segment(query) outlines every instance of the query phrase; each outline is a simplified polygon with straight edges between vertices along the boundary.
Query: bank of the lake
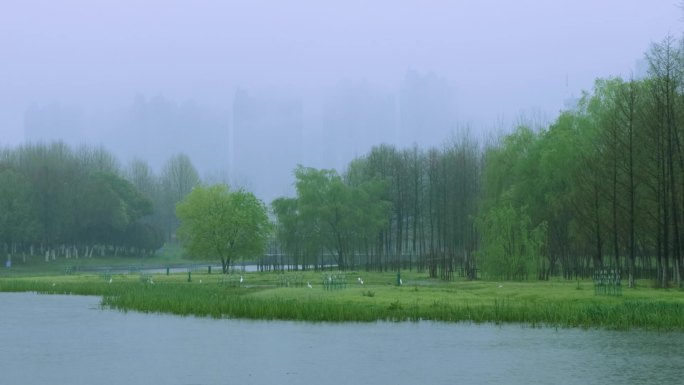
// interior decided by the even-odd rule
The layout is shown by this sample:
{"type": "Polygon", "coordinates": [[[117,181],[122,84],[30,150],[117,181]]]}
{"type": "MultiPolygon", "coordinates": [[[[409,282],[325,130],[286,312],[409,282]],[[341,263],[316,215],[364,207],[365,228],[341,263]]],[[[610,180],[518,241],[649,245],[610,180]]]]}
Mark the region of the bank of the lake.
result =
{"type": "Polygon", "coordinates": [[[0,330],[0,371],[3,384],[41,385],[46,384],[133,385],[155,383],[171,385],[270,384],[278,383],[315,384],[384,384],[403,385],[429,383],[435,385],[460,383],[525,385],[544,384],[584,385],[606,380],[612,383],[656,385],[679,383],[684,369],[684,346],[679,332],[656,332],[640,330],[624,333],[620,331],[537,328],[508,325],[420,322],[386,323],[319,323],[199,318],[98,309],[98,297],[0,293],[0,304],[3,310],[3,326],[0,330]]]}
{"type": "Polygon", "coordinates": [[[324,289],[323,282],[327,273],[313,272],[279,274],[273,273],[244,273],[242,284],[237,275],[227,278],[223,275],[195,272],[188,283],[188,274],[118,274],[107,276],[87,274],[0,277],[0,292],[35,292],[51,294],[77,294],[102,296],[102,306],[123,310],[225,318],[346,322],[399,321],[418,321],[520,323],[535,326],[598,328],[625,330],[637,328],[646,329],[684,331],[684,292],[677,289],[652,289],[648,282],[639,282],[636,289],[623,288],[621,297],[596,295],[592,281],[499,282],[458,280],[450,282],[429,279],[422,273],[402,272],[403,286],[396,286],[396,273],[337,273],[346,278],[346,283],[331,290],[324,289]]]}

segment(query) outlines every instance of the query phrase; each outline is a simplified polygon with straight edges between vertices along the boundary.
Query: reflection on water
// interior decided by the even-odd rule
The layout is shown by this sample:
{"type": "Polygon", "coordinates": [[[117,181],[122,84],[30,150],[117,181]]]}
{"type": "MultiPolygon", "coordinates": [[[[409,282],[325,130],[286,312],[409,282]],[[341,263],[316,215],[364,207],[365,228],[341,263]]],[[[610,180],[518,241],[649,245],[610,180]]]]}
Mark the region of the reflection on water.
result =
{"type": "Polygon", "coordinates": [[[624,383],[661,384],[680,383],[684,369],[684,333],[626,332],[538,329],[515,326],[505,326],[433,323],[429,322],[352,324],[219,320],[99,310],[99,297],[51,296],[26,293],[0,293],[0,384],[271,384],[280,383],[313,384],[552,384],[624,383]]]}

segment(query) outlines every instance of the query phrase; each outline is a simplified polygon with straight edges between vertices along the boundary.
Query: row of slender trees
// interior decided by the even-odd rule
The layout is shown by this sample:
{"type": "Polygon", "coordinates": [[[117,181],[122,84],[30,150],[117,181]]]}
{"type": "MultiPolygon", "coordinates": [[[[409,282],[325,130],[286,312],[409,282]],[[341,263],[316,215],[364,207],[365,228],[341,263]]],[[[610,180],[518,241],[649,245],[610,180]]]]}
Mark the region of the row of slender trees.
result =
{"type": "Polygon", "coordinates": [[[277,237],[282,252],[295,257],[293,264],[318,266],[331,261],[321,256],[334,256],[333,262],[342,267],[382,270],[419,267],[428,270],[434,277],[451,278],[457,269],[462,275],[476,273],[475,253],[478,239],[475,224],[480,185],[481,152],[476,142],[465,136],[454,140],[442,148],[425,151],[415,148],[400,150],[388,145],[375,146],[366,156],[353,160],[342,176],[333,170],[322,170],[300,167],[295,171],[297,198],[278,198],[272,205],[276,220],[277,237]]]}
{"type": "MultiPolygon", "coordinates": [[[[267,257],[302,268],[336,265],[341,269],[362,268],[377,270],[419,269],[428,271],[430,276],[451,279],[456,275],[502,279],[546,279],[555,274],[566,278],[589,277],[599,269],[612,269],[625,273],[631,285],[637,277],[654,277],[661,286],[681,285],[684,253],[684,54],[681,43],[669,36],[648,51],[649,75],[639,79],[603,78],[578,101],[577,107],[563,112],[549,126],[531,127],[522,123],[513,132],[483,145],[465,133],[453,136],[439,148],[423,149],[380,145],[350,163],[344,172],[300,167],[295,170],[296,196],[276,199],[271,206],[275,228],[267,257]]],[[[32,144],[0,151],[0,248],[9,255],[39,253],[49,259],[60,253],[67,257],[112,251],[143,254],[174,238],[178,224],[176,206],[201,182],[189,158],[182,155],[172,157],[157,176],[143,161],[135,161],[123,169],[106,149],[85,147],[72,149],[62,143],[32,144]]],[[[242,257],[231,252],[231,260],[242,257]]]]}
{"type": "Polygon", "coordinates": [[[335,256],[338,266],[384,270],[414,267],[427,270],[431,276],[451,279],[455,273],[473,278],[485,274],[491,278],[524,279],[561,275],[567,278],[589,277],[598,269],[612,269],[623,272],[631,285],[637,277],[655,278],[660,285],[681,284],[684,237],[684,53],[679,42],[669,36],[648,51],[649,74],[641,79],[614,78],[597,80],[593,89],[582,96],[576,108],[563,112],[547,127],[518,126],[513,132],[483,146],[465,134],[453,137],[440,148],[427,149],[399,149],[385,144],[374,148],[366,155],[352,161],[344,172],[300,168],[295,172],[297,197],[277,199],[273,204],[277,231],[277,252],[288,255],[295,265],[319,266],[326,261],[321,255],[335,256]]]}
{"type": "Polygon", "coordinates": [[[7,259],[37,255],[44,256],[47,261],[60,257],[75,258],[97,255],[146,255],[152,253],[174,234],[177,224],[175,206],[200,180],[188,157],[181,155],[174,156],[165,165],[160,175],[156,176],[143,161],[134,161],[128,168],[121,168],[116,158],[104,148],[85,146],[73,149],[61,142],[29,144],[12,149],[0,149],[0,250],[7,259]]]}
{"type": "Polygon", "coordinates": [[[607,267],[625,272],[631,286],[637,277],[654,277],[662,287],[672,282],[681,286],[682,264],[682,224],[684,212],[684,127],[682,123],[684,102],[683,54],[680,43],[669,37],[652,47],[648,54],[649,75],[641,79],[614,78],[596,81],[593,91],[584,95],[576,109],[562,113],[548,128],[536,132],[522,127],[485,153],[484,186],[480,229],[483,261],[502,259],[507,263],[488,269],[505,276],[535,273],[542,279],[554,274],[587,276],[593,270],[607,267]],[[518,224],[506,233],[506,222],[518,224]],[[497,226],[497,217],[510,217],[497,226]]]}

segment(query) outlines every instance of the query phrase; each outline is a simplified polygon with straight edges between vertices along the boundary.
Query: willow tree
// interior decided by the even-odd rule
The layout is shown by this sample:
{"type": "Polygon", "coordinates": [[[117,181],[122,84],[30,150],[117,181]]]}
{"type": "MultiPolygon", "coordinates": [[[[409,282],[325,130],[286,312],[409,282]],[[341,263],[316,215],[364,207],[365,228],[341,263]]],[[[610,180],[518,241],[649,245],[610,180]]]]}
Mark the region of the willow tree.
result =
{"type": "Polygon", "coordinates": [[[485,164],[482,176],[483,187],[479,211],[477,215],[477,226],[481,239],[478,258],[486,274],[507,279],[524,279],[542,270],[543,262],[541,258],[542,249],[546,244],[548,223],[539,202],[544,202],[544,190],[536,188],[540,181],[540,160],[543,155],[539,150],[540,134],[525,126],[520,126],[497,145],[487,149],[485,153],[485,164]]]}
{"type": "MultiPolygon", "coordinates": [[[[279,241],[287,253],[292,257],[303,256],[305,261],[311,261],[313,256],[326,252],[335,258],[338,268],[342,270],[356,265],[364,255],[368,264],[368,256],[373,242],[387,225],[387,219],[390,208],[389,203],[384,198],[387,188],[386,181],[375,179],[366,180],[365,176],[346,174],[346,181],[334,170],[322,170],[300,166],[295,170],[297,198],[278,198],[272,204],[277,220],[279,241]]],[[[319,265],[326,263],[321,258],[319,265]]],[[[353,167],[357,172],[363,170],[353,167]]]]}
{"type": "Polygon", "coordinates": [[[194,258],[220,258],[223,273],[227,274],[232,262],[239,258],[256,257],[263,255],[271,228],[265,205],[251,193],[243,190],[230,191],[227,185],[220,184],[207,187],[198,186],[181,202],[176,206],[176,213],[180,221],[178,232],[179,237],[189,255],[194,258]]]}
{"type": "Polygon", "coordinates": [[[321,253],[322,249],[321,243],[316,239],[314,230],[311,223],[303,220],[299,208],[299,202],[297,198],[290,198],[282,197],[274,200],[271,204],[272,210],[275,217],[275,232],[276,238],[280,247],[290,258],[296,269],[300,265],[305,271],[310,265],[318,266],[319,262],[318,257],[321,253]]]}
{"type": "Polygon", "coordinates": [[[539,265],[546,236],[546,224],[544,223],[532,228],[531,220],[526,207],[516,208],[507,200],[501,200],[496,207],[492,207],[478,219],[478,225],[483,240],[480,258],[483,268],[490,277],[509,280],[514,279],[518,280],[526,279],[538,271],[534,271],[539,265]]]}

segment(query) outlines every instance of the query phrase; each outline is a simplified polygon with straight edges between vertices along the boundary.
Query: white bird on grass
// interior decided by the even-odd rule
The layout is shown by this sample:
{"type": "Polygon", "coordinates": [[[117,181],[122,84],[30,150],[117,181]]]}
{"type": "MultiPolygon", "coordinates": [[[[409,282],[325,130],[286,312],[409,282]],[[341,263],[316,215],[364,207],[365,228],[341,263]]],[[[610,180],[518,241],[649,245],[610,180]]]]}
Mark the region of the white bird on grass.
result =
{"type": "Polygon", "coordinates": [[[399,285],[402,286],[403,285],[403,281],[400,277],[399,281],[399,285]]]}
{"type": "Polygon", "coordinates": [[[110,285],[113,281],[113,280],[110,276],[110,278],[108,282],[110,285]]]}
{"type": "Polygon", "coordinates": [[[311,286],[310,282],[307,282],[307,287],[311,289],[312,289],[312,284],[311,286]]]}
{"type": "Polygon", "coordinates": [[[243,283],[244,280],[242,274],[240,277],[240,283],[243,283]]]}
{"type": "Polygon", "coordinates": [[[357,280],[362,286],[364,283],[362,279],[360,278],[362,277],[358,277],[357,280]]]}

